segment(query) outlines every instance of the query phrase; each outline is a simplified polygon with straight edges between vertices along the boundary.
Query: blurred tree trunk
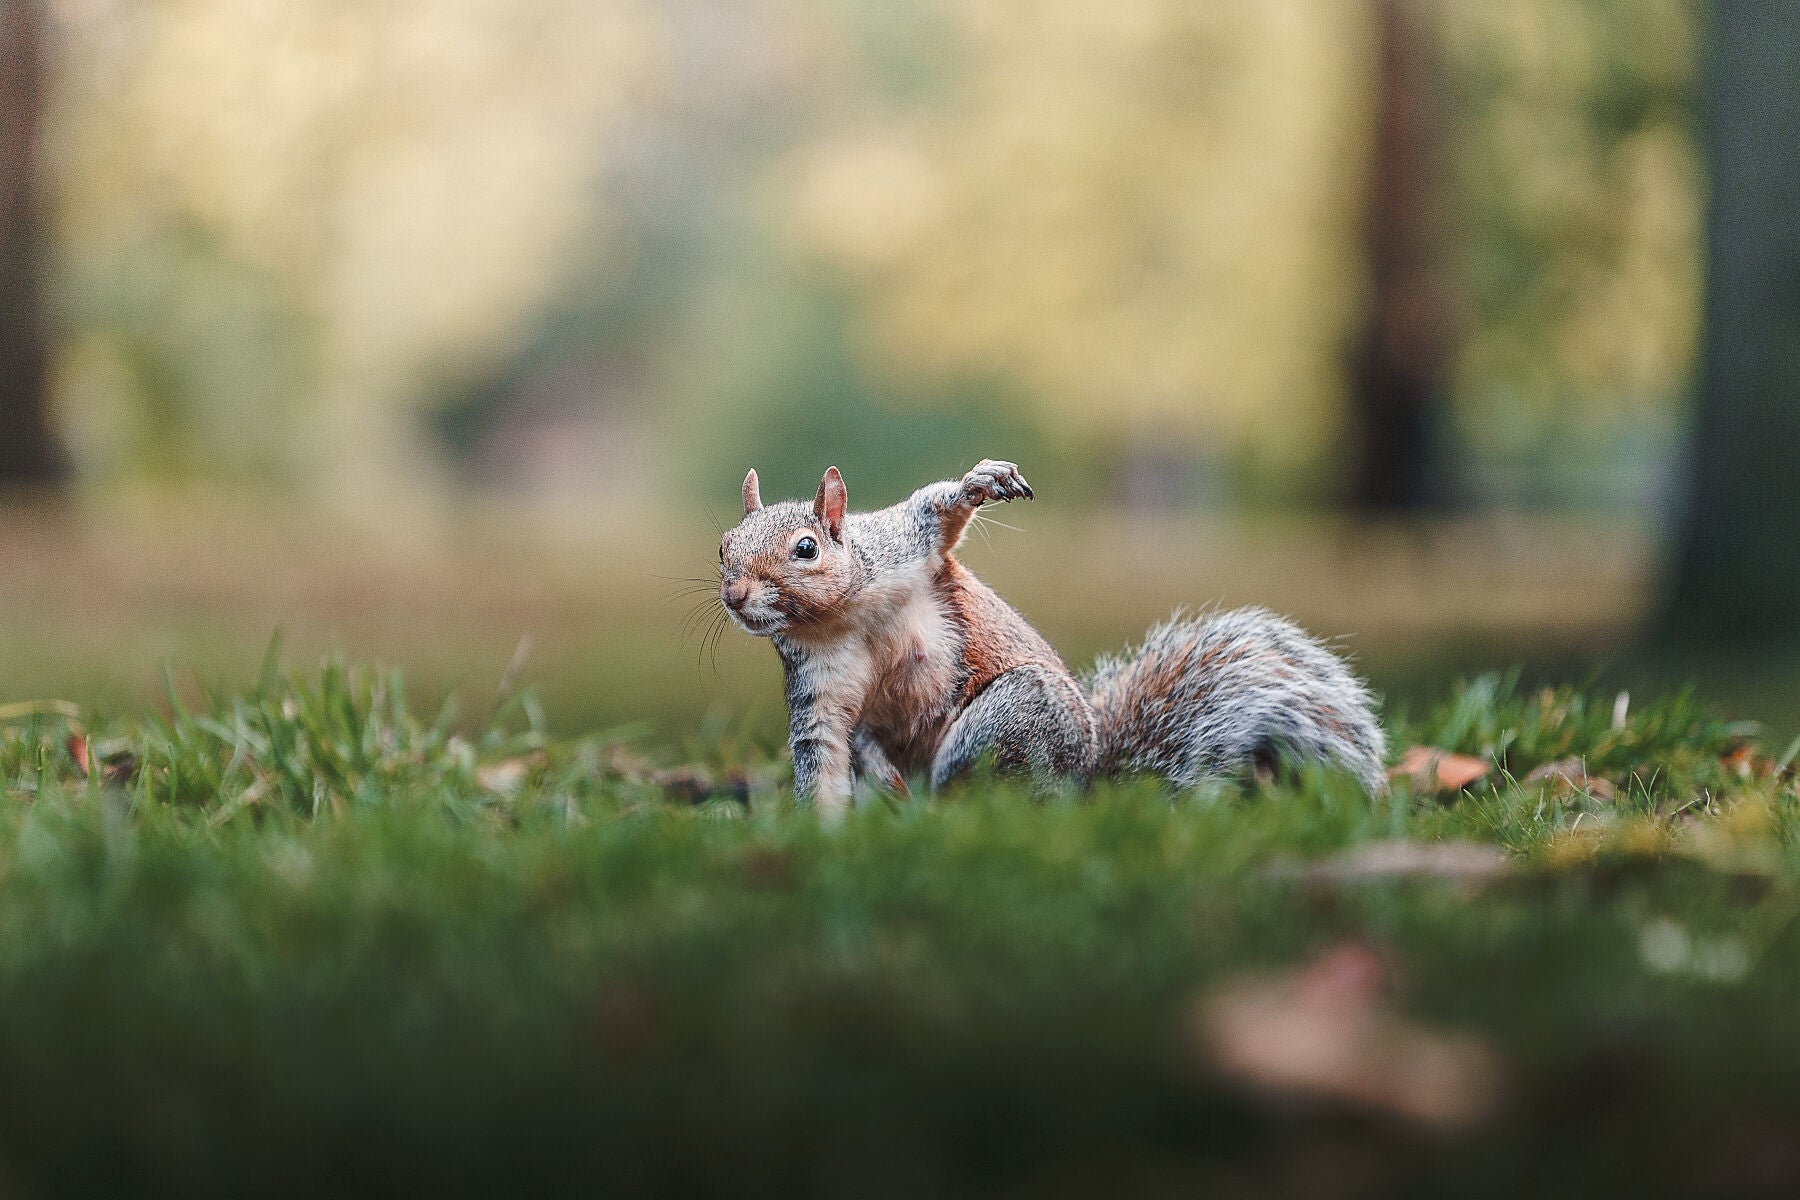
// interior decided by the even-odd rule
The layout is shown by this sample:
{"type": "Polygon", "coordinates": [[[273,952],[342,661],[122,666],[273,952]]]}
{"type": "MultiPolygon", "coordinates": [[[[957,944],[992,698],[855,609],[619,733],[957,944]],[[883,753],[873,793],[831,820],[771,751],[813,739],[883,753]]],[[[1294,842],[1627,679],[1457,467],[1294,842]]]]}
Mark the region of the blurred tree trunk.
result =
{"type": "Polygon", "coordinates": [[[1353,448],[1346,496],[1354,508],[1372,512],[1418,511],[1443,499],[1435,455],[1448,352],[1447,285],[1444,273],[1439,172],[1442,149],[1436,63],[1429,20],[1415,0],[1377,0],[1378,38],[1374,136],[1365,237],[1371,292],[1361,333],[1349,367],[1353,448]]]}
{"type": "Polygon", "coordinates": [[[1716,0],[1702,116],[1711,177],[1704,335],[1688,482],[1688,507],[1666,627],[1678,639],[1702,642],[1788,640],[1800,635],[1800,7],[1791,0],[1716,0]]]}
{"type": "Polygon", "coordinates": [[[0,0],[0,486],[56,484],[66,476],[66,461],[50,426],[47,404],[47,357],[43,312],[44,231],[37,173],[40,124],[43,109],[45,8],[41,0],[0,0]]]}

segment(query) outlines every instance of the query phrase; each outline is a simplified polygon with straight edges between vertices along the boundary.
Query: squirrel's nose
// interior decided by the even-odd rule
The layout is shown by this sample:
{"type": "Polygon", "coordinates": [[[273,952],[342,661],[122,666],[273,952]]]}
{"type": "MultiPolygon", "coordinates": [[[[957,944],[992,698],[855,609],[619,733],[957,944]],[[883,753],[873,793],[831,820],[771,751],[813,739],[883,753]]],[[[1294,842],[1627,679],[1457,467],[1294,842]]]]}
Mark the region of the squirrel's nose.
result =
{"type": "Polygon", "coordinates": [[[751,593],[751,585],[748,580],[741,578],[734,578],[721,583],[721,600],[729,607],[733,609],[741,608],[747,601],[751,593]]]}

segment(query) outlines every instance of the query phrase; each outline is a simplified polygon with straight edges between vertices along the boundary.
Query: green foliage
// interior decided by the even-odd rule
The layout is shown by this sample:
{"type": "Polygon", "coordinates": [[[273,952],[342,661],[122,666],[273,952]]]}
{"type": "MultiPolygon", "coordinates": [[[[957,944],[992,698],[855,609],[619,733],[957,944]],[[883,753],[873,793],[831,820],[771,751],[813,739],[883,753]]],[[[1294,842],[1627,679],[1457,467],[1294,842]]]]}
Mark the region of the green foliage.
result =
{"type": "Polygon", "coordinates": [[[1620,722],[1616,716],[1617,697],[1592,696],[1572,687],[1548,688],[1534,694],[1519,694],[1515,679],[1490,673],[1460,686],[1452,698],[1425,720],[1421,733],[1433,735],[1432,744],[1494,760],[1506,778],[1521,778],[1543,765],[1577,755],[1591,774],[1632,780],[1646,788],[1657,786],[1660,795],[1676,796],[1697,786],[1719,788],[1726,778],[1720,761],[1754,731],[1754,726],[1725,721],[1687,691],[1663,698],[1620,722]]]}
{"type": "Polygon", "coordinates": [[[1433,5],[1443,34],[1442,83],[1447,138],[1445,170],[1455,214],[1451,248],[1464,327],[1451,404],[1462,435],[1493,475],[1482,487],[1515,502],[1618,503],[1651,490],[1650,464],[1667,459],[1683,392],[1688,388],[1700,322],[1701,217],[1705,190],[1694,95],[1704,8],[1693,0],[1499,0],[1495,3],[1433,5]]]}
{"type": "Polygon", "coordinates": [[[547,740],[523,698],[473,722],[413,714],[399,676],[332,661],[313,674],[270,669],[250,694],[171,702],[166,715],[84,729],[55,705],[0,709],[0,1075],[8,1101],[0,1158],[21,1190],[456,1189],[951,1194],[1011,1189],[1155,1193],[1221,1186],[1248,1195],[1342,1170],[1384,1192],[1518,1195],[1569,1186],[1671,1191],[1730,1169],[1745,1134],[1757,1152],[1800,1111],[1800,1041],[1787,1012],[1800,976],[1800,802],[1772,766],[1728,771],[1746,736],[1684,695],[1644,705],[1616,724],[1613,699],[1478,679],[1397,736],[1494,758],[1506,769],[1464,794],[1369,796],[1321,774],[1250,792],[1223,783],[1174,798],[1145,785],[1044,802],[987,781],[942,798],[871,805],[832,828],[790,808],[766,763],[665,773],[619,739],[547,740]],[[1440,1141],[1371,1115],[1266,1104],[1208,1069],[1188,1035],[1198,998],[1240,971],[1294,962],[1345,938],[1378,945],[1395,960],[1412,1009],[1479,1034],[1503,1057],[1513,1086],[1492,1122],[1440,1141]],[[1303,867],[1350,847],[1390,838],[1499,840],[1516,867],[1483,891],[1424,874],[1330,882],[1303,867]],[[1522,779],[1534,767],[1573,754],[1623,785],[1613,805],[1522,779]],[[1642,949],[1669,928],[1698,945],[1731,940],[1730,972],[1642,949]]]}

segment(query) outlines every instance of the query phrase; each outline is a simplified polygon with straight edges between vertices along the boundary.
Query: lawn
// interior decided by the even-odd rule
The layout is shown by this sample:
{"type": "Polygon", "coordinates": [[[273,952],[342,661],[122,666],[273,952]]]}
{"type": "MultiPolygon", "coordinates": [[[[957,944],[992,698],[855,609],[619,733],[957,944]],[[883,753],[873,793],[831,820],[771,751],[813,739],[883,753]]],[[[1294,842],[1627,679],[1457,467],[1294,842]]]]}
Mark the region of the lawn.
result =
{"type": "Polygon", "coordinates": [[[684,762],[624,734],[549,735],[528,693],[460,712],[417,712],[398,676],[336,662],[292,672],[270,662],[256,686],[104,719],[44,704],[0,709],[0,1184],[8,1194],[484,1191],[511,1194],[1125,1195],[1784,1194],[1800,1183],[1800,858],[1791,746],[1764,744],[1685,694],[1650,702],[1475,678],[1426,711],[1389,714],[1397,745],[1449,751],[1378,800],[1328,776],[1171,795],[1146,784],[1037,800],[989,780],[933,800],[875,801],[831,828],[788,804],[780,763],[755,741],[716,737],[684,762]]]}

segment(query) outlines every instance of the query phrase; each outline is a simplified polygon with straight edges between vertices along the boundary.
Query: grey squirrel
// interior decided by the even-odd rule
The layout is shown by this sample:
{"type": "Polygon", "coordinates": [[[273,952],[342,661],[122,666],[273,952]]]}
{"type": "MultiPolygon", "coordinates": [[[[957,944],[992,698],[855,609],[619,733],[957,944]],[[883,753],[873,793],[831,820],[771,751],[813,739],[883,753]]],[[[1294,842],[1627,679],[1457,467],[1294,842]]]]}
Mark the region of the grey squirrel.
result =
{"type": "Polygon", "coordinates": [[[1075,780],[1153,773],[1182,788],[1205,778],[1266,768],[1278,760],[1322,762],[1349,772],[1373,792],[1384,788],[1385,742],[1369,692],[1336,655],[1294,625],[1259,608],[1196,619],[1171,618],[1121,656],[1103,658],[1083,684],[1030,624],[960,563],[954,553],[975,513],[985,504],[1035,496],[1014,463],[984,460],[962,478],[929,484],[895,507],[848,514],[846,486],[836,466],[826,471],[814,500],[763,504],[754,469],[742,484],[744,520],[721,537],[719,598],[738,627],[772,641],[784,666],[796,794],[829,813],[847,805],[857,773],[904,793],[908,774],[925,770],[935,791],[988,755],[1000,773],[1075,780]]]}

